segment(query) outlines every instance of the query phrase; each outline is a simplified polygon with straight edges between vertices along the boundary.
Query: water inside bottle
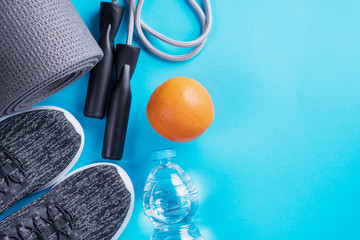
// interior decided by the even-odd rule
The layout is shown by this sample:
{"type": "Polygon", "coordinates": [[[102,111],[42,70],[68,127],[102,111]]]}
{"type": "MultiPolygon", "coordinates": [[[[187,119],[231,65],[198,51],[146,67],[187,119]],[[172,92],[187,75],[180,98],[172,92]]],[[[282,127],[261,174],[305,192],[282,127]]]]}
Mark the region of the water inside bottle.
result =
{"type": "Polygon", "coordinates": [[[160,152],[157,158],[157,164],[150,174],[146,182],[143,201],[145,213],[153,223],[155,228],[155,232],[152,239],[202,239],[201,234],[193,223],[193,219],[198,207],[198,193],[189,176],[177,165],[172,162],[175,154],[166,149],[166,153],[160,152]],[[171,158],[166,154],[170,154],[171,158]]]}
{"type": "Polygon", "coordinates": [[[178,222],[182,220],[186,217],[189,212],[191,204],[190,199],[190,195],[185,184],[177,174],[171,174],[171,177],[165,178],[160,180],[154,187],[151,194],[150,201],[152,216],[159,220],[170,224],[178,222]]]}

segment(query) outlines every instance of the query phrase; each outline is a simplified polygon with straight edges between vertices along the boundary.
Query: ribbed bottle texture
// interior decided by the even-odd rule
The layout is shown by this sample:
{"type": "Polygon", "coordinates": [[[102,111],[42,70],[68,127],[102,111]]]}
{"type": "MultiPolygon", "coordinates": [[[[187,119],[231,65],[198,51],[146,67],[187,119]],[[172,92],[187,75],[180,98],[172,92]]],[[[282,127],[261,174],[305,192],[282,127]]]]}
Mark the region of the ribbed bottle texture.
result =
{"type": "Polygon", "coordinates": [[[168,149],[155,152],[152,154],[152,158],[156,163],[156,165],[150,174],[145,184],[143,203],[145,213],[154,225],[154,233],[151,240],[180,240],[203,239],[199,231],[192,221],[198,208],[198,193],[190,178],[177,164],[173,163],[173,159],[177,156],[174,149],[168,149]]]}

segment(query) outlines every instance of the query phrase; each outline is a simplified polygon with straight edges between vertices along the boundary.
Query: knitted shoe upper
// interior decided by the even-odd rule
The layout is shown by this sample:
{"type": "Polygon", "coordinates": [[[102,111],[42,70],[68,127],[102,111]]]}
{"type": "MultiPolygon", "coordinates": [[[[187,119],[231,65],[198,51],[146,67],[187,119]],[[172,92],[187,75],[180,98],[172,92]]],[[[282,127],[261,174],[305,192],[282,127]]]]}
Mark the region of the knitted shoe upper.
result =
{"type": "Polygon", "coordinates": [[[132,199],[131,193],[127,188],[116,167],[111,165],[97,165],[76,173],[67,178],[54,187],[47,193],[37,200],[21,209],[0,222],[0,240],[2,235],[16,238],[20,227],[21,234],[27,234],[25,239],[30,240],[40,239],[38,235],[42,234],[43,239],[55,240],[61,239],[60,234],[66,239],[107,240],[112,238],[120,228],[129,212],[132,199]],[[51,209],[51,214],[46,209],[51,209]],[[35,228],[38,232],[31,230],[35,228]],[[25,229],[32,229],[28,231],[25,229]]]}
{"type": "Polygon", "coordinates": [[[50,109],[36,109],[11,116],[5,119],[0,121],[0,169],[8,169],[0,175],[0,214],[20,199],[46,185],[68,167],[70,163],[74,158],[81,147],[82,138],[71,123],[61,111],[50,109]],[[9,181],[9,177],[13,177],[13,179],[19,179],[22,175],[26,181],[21,187],[14,181],[9,181]],[[12,191],[11,196],[4,196],[5,194],[1,192],[1,189],[8,189],[12,191]]]}

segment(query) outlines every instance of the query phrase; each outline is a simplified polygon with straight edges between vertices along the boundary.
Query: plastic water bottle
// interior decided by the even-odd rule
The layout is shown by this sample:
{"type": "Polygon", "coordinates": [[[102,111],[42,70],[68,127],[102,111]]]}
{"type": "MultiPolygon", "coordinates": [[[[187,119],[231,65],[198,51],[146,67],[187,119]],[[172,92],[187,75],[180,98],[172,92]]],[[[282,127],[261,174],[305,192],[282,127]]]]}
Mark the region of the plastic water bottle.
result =
{"type": "Polygon", "coordinates": [[[198,193],[190,178],[178,165],[173,163],[176,153],[175,149],[168,149],[157,151],[152,153],[152,159],[156,164],[149,176],[146,182],[144,192],[143,205],[145,213],[154,225],[154,233],[151,240],[189,240],[193,239],[200,240],[204,240],[195,224],[194,226],[193,219],[198,207],[198,193]]]}

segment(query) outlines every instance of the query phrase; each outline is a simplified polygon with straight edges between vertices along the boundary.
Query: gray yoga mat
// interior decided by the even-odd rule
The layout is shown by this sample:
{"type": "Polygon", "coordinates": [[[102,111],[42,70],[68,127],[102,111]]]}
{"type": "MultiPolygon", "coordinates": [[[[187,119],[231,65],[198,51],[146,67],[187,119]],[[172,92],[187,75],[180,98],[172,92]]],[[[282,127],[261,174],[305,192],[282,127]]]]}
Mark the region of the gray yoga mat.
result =
{"type": "Polygon", "coordinates": [[[29,107],[47,98],[70,84],[88,72],[104,55],[84,23],[70,0],[1,0],[0,7],[0,117],[29,107]]]}

